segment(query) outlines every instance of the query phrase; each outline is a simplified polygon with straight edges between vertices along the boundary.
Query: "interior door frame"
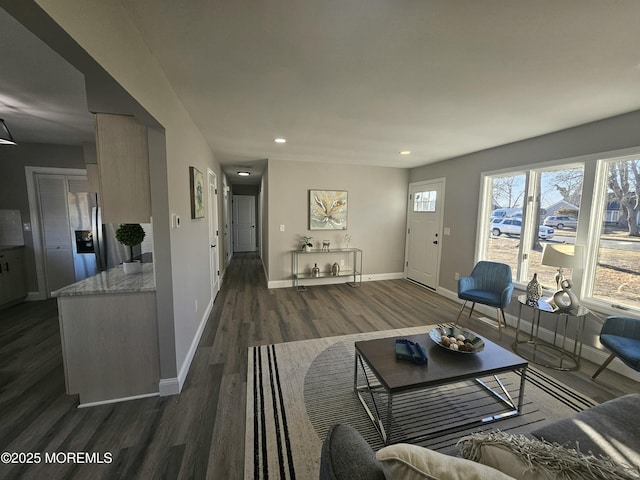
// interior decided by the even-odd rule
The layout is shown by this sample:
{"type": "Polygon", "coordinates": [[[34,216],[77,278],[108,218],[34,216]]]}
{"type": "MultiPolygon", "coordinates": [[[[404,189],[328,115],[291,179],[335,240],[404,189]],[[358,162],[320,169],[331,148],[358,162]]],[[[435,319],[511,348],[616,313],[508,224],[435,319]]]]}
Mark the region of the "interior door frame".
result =
{"type": "Polygon", "coordinates": [[[213,248],[210,243],[209,254],[210,273],[212,289],[212,302],[220,289],[220,245],[218,205],[218,197],[217,176],[215,172],[210,169],[207,169],[209,204],[209,243],[213,237],[216,237],[216,243],[215,252],[212,252],[213,248]],[[215,272],[212,266],[212,256],[216,256],[215,261],[215,272]],[[211,186],[213,186],[214,194],[211,193],[211,186]],[[216,232],[214,236],[213,233],[216,232]]]}
{"type": "MultiPolygon", "coordinates": [[[[44,252],[40,222],[40,209],[37,192],[37,188],[35,174],[42,174],[72,176],[87,176],[87,169],[67,168],[41,167],[25,166],[25,171],[30,217],[31,230],[38,288],[37,292],[28,292],[27,301],[44,300],[48,298],[45,268],[44,252]]],[[[22,218],[23,224],[27,222],[22,218]]]]}
{"type": "MultiPolygon", "coordinates": [[[[439,239],[437,251],[436,268],[436,272],[435,276],[436,280],[434,290],[437,290],[439,285],[441,261],[442,246],[444,235],[443,218],[444,214],[446,178],[440,178],[409,183],[407,197],[406,230],[404,272],[405,279],[408,279],[408,268],[410,241],[410,236],[409,232],[410,226],[410,217],[412,210],[412,206],[413,202],[411,193],[413,188],[418,187],[424,187],[428,188],[429,185],[439,184],[441,189],[441,199],[436,210],[440,229],[439,233],[439,239]]],[[[425,284],[425,288],[429,288],[425,284]]]]}
{"type": "Polygon", "coordinates": [[[256,225],[258,221],[256,204],[257,202],[257,195],[241,194],[234,194],[232,197],[232,240],[234,253],[239,252],[256,252],[258,248],[257,229],[256,225]],[[238,208],[238,202],[241,198],[239,197],[252,199],[251,205],[252,215],[253,215],[252,222],[253,222],[251,236],[251,244],[249,250],[238,250],[238,226],[237,222],[238,208]]]}

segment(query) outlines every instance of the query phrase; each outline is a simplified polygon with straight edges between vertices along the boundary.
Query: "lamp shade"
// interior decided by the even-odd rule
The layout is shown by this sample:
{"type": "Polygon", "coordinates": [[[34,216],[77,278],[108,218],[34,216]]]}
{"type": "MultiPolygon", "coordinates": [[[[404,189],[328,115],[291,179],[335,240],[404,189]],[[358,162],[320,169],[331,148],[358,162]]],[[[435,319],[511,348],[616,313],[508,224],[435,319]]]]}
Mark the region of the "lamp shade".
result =
{"type": "Polygon", "coordinates": [[[4,120],[0,118],[0,145],[17,145],[11,134],[4,120]]]}
{"type": "Polygon", "coordinates": [[[582,245],[561,244],[557,245],[553,244],[545,244],[543,250],[541,264],[561,268],[582,268],[584,259],[584,246],[582,245]]]}

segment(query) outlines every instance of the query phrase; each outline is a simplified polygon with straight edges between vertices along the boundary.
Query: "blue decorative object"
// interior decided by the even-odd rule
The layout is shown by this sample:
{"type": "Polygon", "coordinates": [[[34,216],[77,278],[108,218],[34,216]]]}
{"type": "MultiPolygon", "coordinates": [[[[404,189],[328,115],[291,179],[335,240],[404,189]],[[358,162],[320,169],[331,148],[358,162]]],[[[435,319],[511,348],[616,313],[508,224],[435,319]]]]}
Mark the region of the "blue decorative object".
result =
{"type": "Polygon", "coordinates": [[[407,339],[396,339],[396,343],[395,347],[397,359],[408,360],[413,363],[423,365],[427,363],[427,355],[425,350],[419,343],[411,341],[407,339]]]}

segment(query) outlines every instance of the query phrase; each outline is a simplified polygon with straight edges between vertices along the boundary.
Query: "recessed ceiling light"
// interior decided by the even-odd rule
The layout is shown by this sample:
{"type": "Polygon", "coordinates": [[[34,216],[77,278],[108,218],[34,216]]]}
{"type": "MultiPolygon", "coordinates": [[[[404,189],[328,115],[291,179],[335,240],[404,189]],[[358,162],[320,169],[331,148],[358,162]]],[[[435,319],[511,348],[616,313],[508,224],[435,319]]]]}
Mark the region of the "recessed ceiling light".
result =
{"type": "Polygon", "coordinates": [[[236,173],[240,176],[248,176],[251,174],[248,172],[244,171],[240,171],[236,173]]]}
{"type": "Polygon", "coordinates": [[[399,152],[401,156],[402,155],[410,155],[411,153],[412,152],[408,150],[404,150],[399,152]]]}
{"type": "Polygon", "coordinates": [[[273,140],[277,143],[282,144],[286,143],[286,139],[284,138],[276,138],[273,140]]]}

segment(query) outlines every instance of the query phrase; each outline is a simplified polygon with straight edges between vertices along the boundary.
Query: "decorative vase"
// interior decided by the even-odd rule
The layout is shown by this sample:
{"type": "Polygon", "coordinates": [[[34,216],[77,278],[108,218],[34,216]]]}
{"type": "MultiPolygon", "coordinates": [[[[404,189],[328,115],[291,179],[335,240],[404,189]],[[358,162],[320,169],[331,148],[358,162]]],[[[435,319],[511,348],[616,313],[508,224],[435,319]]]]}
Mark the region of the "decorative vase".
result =
{"type": "Polygon", "coordinates": [[[128,275],[131,274],[140,273],[142,270],[142,264],[140,261],[136,260],[134,261],[128,262],[124,262],[123,265],[123,269],[124,273],[128,275]]]}
{"type": "Polygon", "coordinates": [[[332,266],[332,267],[331,271],[333,276],[338,276],[340,273],[340,266],[336,261],[332,266]]]}
{"type": "Polygon", "coordinates": [[[541,297],[542,289],[541,285],[537,279],[537,273],[534,273],[533,277],[528,284],[526,289],[527,301],[526,300],[527,305],[534,307],[538,307],[538,302],[541,297]]]}
{"type": "Polygon", "coordinates": [[[320,270],[316,263],[312,269],[312,276],[315,277],[319,277],[320,275],[320,270]]]}

